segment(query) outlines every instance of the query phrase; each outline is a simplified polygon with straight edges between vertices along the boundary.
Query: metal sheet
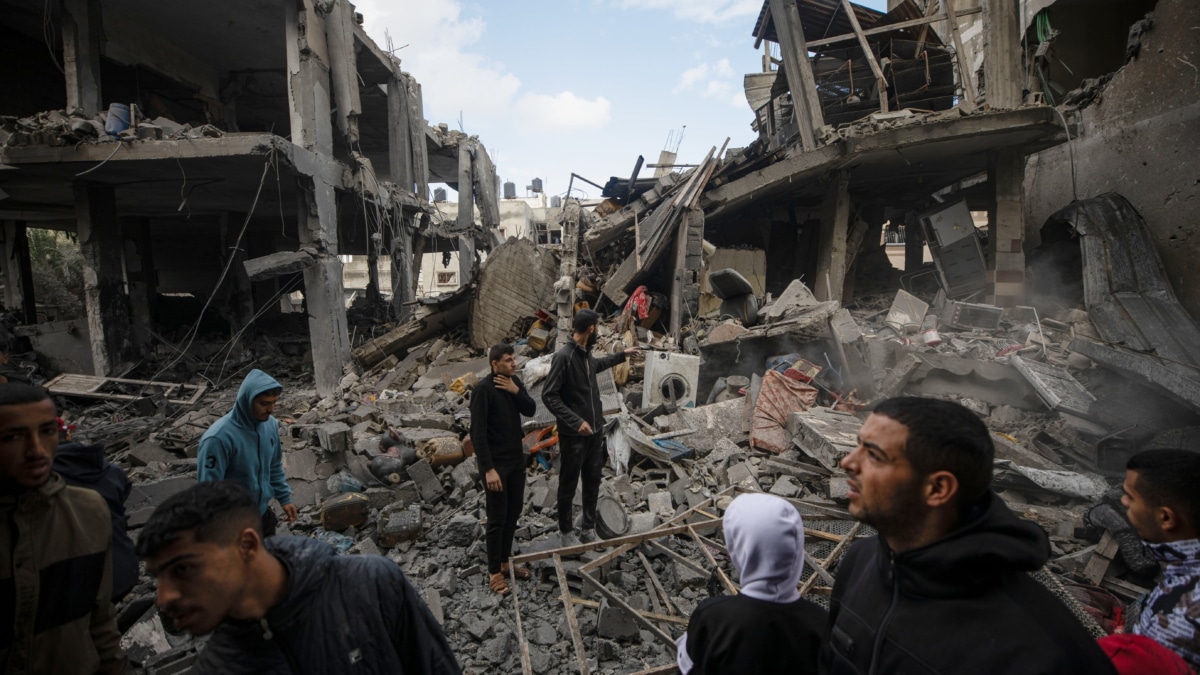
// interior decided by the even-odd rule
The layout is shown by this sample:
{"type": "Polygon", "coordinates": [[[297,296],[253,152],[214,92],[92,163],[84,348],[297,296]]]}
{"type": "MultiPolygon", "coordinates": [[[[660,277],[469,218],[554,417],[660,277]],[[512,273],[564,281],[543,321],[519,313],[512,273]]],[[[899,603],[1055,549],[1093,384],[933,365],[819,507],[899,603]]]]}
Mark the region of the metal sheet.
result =
{"type": "Polygon", "coordinates": [[[1095,397],[1065,369],[1029,360],[1014,355],[1010,358],[1014,366],[1029,382],[1037,392],[1039,396],[1051,409],[1076,415],[1087,419],[1091,418],[1090,409],[1095,397]]]}

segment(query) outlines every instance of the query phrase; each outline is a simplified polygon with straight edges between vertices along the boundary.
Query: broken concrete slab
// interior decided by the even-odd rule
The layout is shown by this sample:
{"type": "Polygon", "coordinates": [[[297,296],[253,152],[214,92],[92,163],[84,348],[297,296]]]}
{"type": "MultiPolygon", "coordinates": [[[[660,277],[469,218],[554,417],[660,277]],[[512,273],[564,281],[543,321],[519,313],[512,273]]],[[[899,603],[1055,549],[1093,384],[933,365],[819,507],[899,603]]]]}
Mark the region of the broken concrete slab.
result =
{"type": "Polygon", "coordinates": [[[386,520],[382,520],[377,535],[379,545],[389,549],[403,542],[416,540],[420,535],[422,530],[422,516],[419,506],[414,505],[404,509],[399,509],[389,514],[386,520]]]}
{"type": "Polygon", "coordinates": [[[810,289],[799,279],[795,279],[787,286],[782,294],[775,301],[759,310],[759,321],[763,323],[773,323],[796,317],[802,313],[808,308],[814,307],[820,304],[810,289]]]}
{"type": "Polygon", "coordinates": [[[514,323],[552,305],[554,300],[554,284],[559,275],[559,266],[552,253],[528,239],[514,237],[493,250],[479,271],[478,285],[471,303],[470,328],[471,342],[474,347],[485,350],[507,338],[518,337],[511,334],[514,323]]]}
{"type": "Polygon", "coordinates": [[[693,408],[681,408],[674,413],[668,416],[670,429],[684,431],[690,429],[694,431],[676,439],[682,442],[694,451],[696,458],[702,458],[709,454],[720,439],[729,439],[736,443],[745,439],[745,435],[740,432],[742,412],[745,404],[741,398],[738,398],[693,408]]]}
{"type": "Polygon", "coordinates": [[[245,260],[243,264],[247,276],[251,282],[263,281],[273,278],[294,274],[315,266],[320,262],[319,253],[315,248],[303,247],[299,250],[279,252],[256,258],[245,260]]]}
{"type": "Polygon", "coordinates": [[[428,460],[420,459],[407,467],[406,471],[408,475],[414,482],[423,500],[429,503],[433,503],[445,496],[444,488],[436,476],[428,460]]]}
{"type": "Polygon", "coordinates": [[[344,455],[353,449],[353,435],[349,426],[343,422],[334,422],[321,425],[317,429],[317,436],[320,446],[324,452],[336,456],[344,455]]]}
{"type": "Polygon", "coordinates": [[[839,461],[847,454],[854,450],[858,442],[858,433],[862,423],[856,416],[826,408],[816,407],[806,411],[796,412],[790,415],[788,423],[788,430],[796,447],[802,452],[815,460],[822,466],[835,473],[840,473],[839,461]]]}

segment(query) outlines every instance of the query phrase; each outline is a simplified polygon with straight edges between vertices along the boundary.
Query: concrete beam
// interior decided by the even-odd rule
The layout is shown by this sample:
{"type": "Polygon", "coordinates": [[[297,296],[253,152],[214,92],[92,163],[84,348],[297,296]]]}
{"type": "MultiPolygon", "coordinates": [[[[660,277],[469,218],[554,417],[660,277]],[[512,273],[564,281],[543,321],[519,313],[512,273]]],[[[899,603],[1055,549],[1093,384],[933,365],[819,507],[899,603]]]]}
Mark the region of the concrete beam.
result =
{"type": "Polygon", "coordinates": [[[391,243],[392,275],[392,302],[394,315],[398,323],[403,323],[411,314],[411,306],[416,300],[414,277],[412,272],[415,267],[413,257],[413,235],[415,228],[410,225],[410,217],[406,217],[391,243]]]}
{"type": "Polygon", "coordinates": [[[100,67],[101,44],[103,35],[103,26],[100,0],[63,0],[62,38],[63,42],[63,65],[66,83],[67,111],[80,111],[88,118],[100,111],[102,105],[100,67]]]}
{"type": "Polygon", "coordinates": [[[1023,102],[1022,90],[1024,74],[1022,66],[1022,25],[1020,19],[1020,0],[984,0],[984,27],[986,39],[984,63],[984,78],[986,89],[986,101],[994,108],[1017,109],[1023,102]]]}
{"type": "Polygon", "coordinates": [[[251,282],[256,282],[297,273],[305,270],[318,264],[318,254],[315,248],[309,248],[296,251],[287,251],[274,253],[252,259],[244,260],[242,265],[246,275],[251,282]]]}
{"type": "Polygon", "coordinates": [[[388,101],[389,173],[390,180],[400,189],[410,192],[414,191],[412,145],[412,128],[409,121],[409,105],[407,84],[401,76],[392,78],[388,83],[387,88],[388,101]]]}
{"type": "Polygon", "coordinates": [[[815,80],[809,60],[797,4],[790,0],[769,0],[769,6],[780,43],[784,69],[792,95],[794,114],[796,118],[803,147],[807,150],[815,149],[817,145],[816,129],[824,125],[823,113],[817,93],[815,80]]]}
{"type": "Polygon", "coordinates": [[[5,292],[6,306],[10,308],[21,308],[23,323],[32,324],[37,322],[36,303],[34,291],[26,223],[18,221],[5,221],[3,225],[3,256],[0,262],[0,268],[5,280],[5,292]]]}
{"type": "Polygon", "coordinates": [[[471,146],[472,166],[472,186],[480,213],[481,223],[485,231],[494,231],[500,226],[499,196],[497,192],[498,178],[495,166],[483,144],[478,142],[472,142],[471,146]]]}
{"type": "Polygon", "coordinates": [[[332,82],[338,129],[351,147],[359,141],[358,119],[362,110],[359,87],[353,11],[347,0],[334,0],[324,21],[325,34],[329,52],[329,65],[332,82]]]}
{"type": "Polygon", "coordinates": [[[421,85],[408,75],[403,75],[408,84],[409,123],[412,127],[412,132],[410,136],[412,140],[413,166],[413,177],[415,181],[415,193],[423,199],[429,199],[429,166],[428,147],[425,141],[428,129],[428,124],[423,115],[423,101],[421,85]]]}
{"type": "Polygon", "coordinates": [[[132,357],[133,351],[129,301],[124,291],[124,272],[122,262],[122,246],[116,208],[115,187],[79,181],[74,184],[78,239],[83,259],[84,298],[92,347],[94,374],[100,376],[115,376],[132,357]]]}
{"type": "Polygon", "coordinates": [[[841,300],[847,266],[846,254],[850,211],[849,186],[849,172],[841,169],[830,180],[821,212],[821,227],[815,287],[815,296],[820,301],[841,300]]]}
{"type": "Polygon", "coordinates": [[[471,142],[464,140],[459,143],[459,167],[457,229],[459,233],[459,282],[463,287],[467,284],[474,265],[475,253],[473,239],[474,224],[473,163],[471,142]]]}

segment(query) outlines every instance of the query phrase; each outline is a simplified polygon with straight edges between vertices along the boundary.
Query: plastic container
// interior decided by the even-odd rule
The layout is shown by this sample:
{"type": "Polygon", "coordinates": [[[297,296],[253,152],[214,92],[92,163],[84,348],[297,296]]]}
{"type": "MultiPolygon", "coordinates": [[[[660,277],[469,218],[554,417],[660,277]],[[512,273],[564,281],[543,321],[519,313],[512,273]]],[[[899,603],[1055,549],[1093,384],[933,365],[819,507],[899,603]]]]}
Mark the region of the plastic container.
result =
{"type": "Polygon", "coordinates": [[[127,104],[119,103],[111,103],[107,112],[105,124],[105,129],[106,133],[115,136],[130,127],[130,108],[127,104]]]}
{"type": "Polygon", "coordinates": [[[942,340],[937,330],[938,318],[936,315],[929,314],[924,319],[922,323],[922,340],[925,345],[933,347],[941,344],[942,340]]]}

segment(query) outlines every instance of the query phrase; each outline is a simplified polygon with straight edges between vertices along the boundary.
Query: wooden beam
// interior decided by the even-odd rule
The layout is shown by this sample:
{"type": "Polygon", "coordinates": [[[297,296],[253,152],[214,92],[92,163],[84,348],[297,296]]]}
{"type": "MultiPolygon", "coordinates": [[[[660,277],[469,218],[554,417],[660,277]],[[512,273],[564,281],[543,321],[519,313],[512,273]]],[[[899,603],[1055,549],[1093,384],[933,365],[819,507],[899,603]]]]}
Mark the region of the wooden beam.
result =
{"type": "Polygon", "coordinates": [[[632,618],[656,636],[673,651],[676,647],[675,640],[635,609],[589,574],[585,572],[579,572],[580,576],[586,581],[590,583],[604,596],[612,603],[624,611],[632,618]]]}
{"type": "MultiPolygon", "coordinates": [[[[567,617],[568,624],[578,664],[578,668],[581,675],[590,675],[587,659],[580,632],[566,575],[560,558],[556,553],[553,558],[561,595],[567,617]]],[[[515,559],[510,562],[510,567],[515,567],[517,563],[515,559]]]]}
{"type": "Polygon", "coordinates": [[[727,590],[732,595],[738,594],[738,588],[729,578],[709,551],[694,529],[689,527],[689,532],[698,548],[712,567],[727,590]]]}
{"type": "Polygon", "coordinates": [[[669,596],[665,591],[658,576],[654,571],[649,561],[641,551],[637,551],[637,555],[646,570],[648,577],[648,582],[656,593],[651,595],[652,600],[656,596],[661,597],[662,603],[668,613],[672,615],[678,614],[670,600],[669,596]]]}
{"type": "MultiPolygon", "coordinates": [[[[853,542],[858,534],[861,530],[862,526],[862,522],[856,522],[849,532],[847,533],[826,558],[822,560],[820,564],[825,568],[838,559],[849,545],[853,542]]],[[[799,588],[799,592],[802,596],[808,593],[812,589],[820,575],[814,574],[806,581],[801,584],[799,588]]]]}
{"type": "MultiPolygon", "coordinates": [[[[636,613],[648,619],[684,626],[688,625],[690,618],[682,616],[674,616],[650,612],[635,610],[636,613]]],[[[585,599],[572,596],[571,602],[576,605],[583,606],[595,609],[599,609],[600,603],[595,601],[585,599]]]]}
{"type": "Polygon", "coordinates": [[[792,95],[793,109],[804,150],[816,149],[819,145],[815,130],[824,125],[823,113],[817,93],[816,84],[808,54],[796,0],[769,0],[769,5],[782,53],[784,69],[792,95]]]}
{"type": "Polygon", "coordinates": [[[713,525],[720,527],[720,521],[707,520],[691,525],[679,525],[634,535],[628,535],[621,537],[544,551],[533,552],[512,558],[510,562],[515,565],[546,559],[556,556],[569,556],[596,550],[629,544],[636,545],[645,541],[687,532],[690,527],[702,528],[713,525]]]}
{"type": "MultiPolygon", "coordinates": [[[[928,15],[924,18],[914,19],[862,30],[862,35],[867,36],[876,35],[918,26],[926,26],[935,22],[947,20],[947,16],[944,12],[936,15],[928,15]]],[[[851,40],[858,36],[854,33],[850,33],[811,41],[807,43],[808,50],[813,50],[814,48],[851,40]]],[[[982,9],[977,7],[962,10],[956,13],[958,17],[982,13],[982,9]]]]}
{"type": "MultiPolygon", "coordinates": [[[[716,497],[722,496],[734,490],[736,486],[731,486],[726,488],[712,497],[706,499],[699,504],[675,516],[663,524],[655,528],[651,533],[656,532],[665,527],[669,527],[686,519],[691,516],[702,512],[702,509],[710,505],[716,497]]],[[[581,569],[589,572],[601,566],[634,549],[640,542],[625,544],[584,565],[581,569]]],[[[631,419],[642,421],[635,416],[630,416],[631,419]]],[[[716,520],[716,516],[709,516],[710,520],[716,520]]]]}
{"type": "Polygon", "coordinates": [[[515,565],[509,565],[510,581],[510,595],[512,596],[514,613],[515,617],[522,670],[522,675],[532,675],[531,657],[528,642],[524,633],[520,607],[518,587],[516,581],[515,573],[516,569],[515,565]]]}
{"type": "Polygon", "coordinates": [[[880,66],[876,60],[870,46],[862,30],[850,0],[842,0],[842,5],[866,59],[875,77],[880,103],[880,111],[885,113],[889,111],[886,80],[880,66]]]}
{"type": "Polygon", "coordinates": [[[940,0],[945,4],[948,28],[951,33],[953,43],[956,51],[955,60],[958,65],[965,100],[972,105],[975,101],[975,88],[971,72],[971,65],[966,60],[957,19],[957,14],[954,8],[954,0],[940,0]]]}

